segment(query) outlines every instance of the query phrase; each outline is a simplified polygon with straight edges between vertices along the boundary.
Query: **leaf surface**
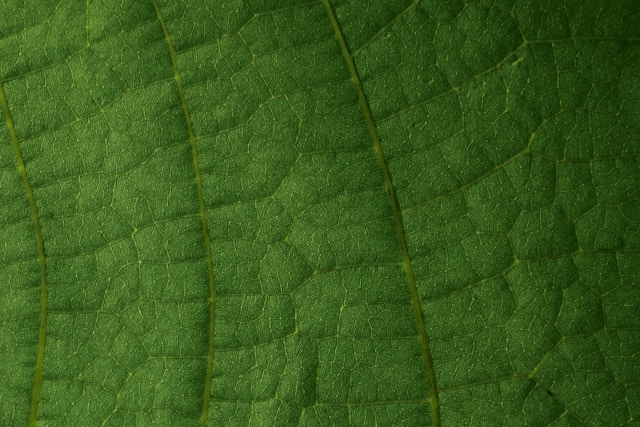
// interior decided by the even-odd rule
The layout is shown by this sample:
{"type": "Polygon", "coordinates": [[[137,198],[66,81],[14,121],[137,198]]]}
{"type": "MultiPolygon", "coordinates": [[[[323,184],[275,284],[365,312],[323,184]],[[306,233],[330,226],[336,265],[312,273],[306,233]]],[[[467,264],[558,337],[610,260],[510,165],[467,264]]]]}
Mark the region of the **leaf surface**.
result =
{"type": "Polygon", "coordinates": [[[195,425],[309,426],[634,425],[640,418],[640,276],[640,7],[636,1],[421,1],[102,0],[46,2],[9,0],[0,7],[0,280],[0,424],[56,426],[195,425]]]}

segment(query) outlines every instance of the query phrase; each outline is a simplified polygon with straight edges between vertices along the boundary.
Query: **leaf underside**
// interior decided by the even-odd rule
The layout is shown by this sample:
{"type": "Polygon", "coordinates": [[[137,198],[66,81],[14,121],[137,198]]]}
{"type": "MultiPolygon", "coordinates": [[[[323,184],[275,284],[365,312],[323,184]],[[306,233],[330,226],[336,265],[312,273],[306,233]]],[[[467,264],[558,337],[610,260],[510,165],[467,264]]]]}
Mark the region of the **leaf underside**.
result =
{"type": "Polygon", "coordinates": [[[85,426],[171,425],[252,426],[291,425],[310,426],[635,425],[640,418],[640,49],[640,4],[633,0],[492,1],[274,0],[111,0],[63,1],[7,0],[0,7],[0,279],[0,425],[85,426]]]}

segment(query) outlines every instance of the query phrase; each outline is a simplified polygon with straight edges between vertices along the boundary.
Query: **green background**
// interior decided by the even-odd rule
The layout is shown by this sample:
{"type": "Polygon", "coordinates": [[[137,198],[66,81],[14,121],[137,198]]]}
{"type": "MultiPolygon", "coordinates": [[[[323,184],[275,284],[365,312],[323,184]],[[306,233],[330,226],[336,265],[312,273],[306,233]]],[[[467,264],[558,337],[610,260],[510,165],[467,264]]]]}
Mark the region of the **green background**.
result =
{"type": "Polygon", "coordinates": [[[611,426],[640,424],[640,3],[634,0],[487,1],[86,0],[6,0],[0,7],[0,340],[0,425],[83,426],[181,425],[276,426],[480,426],[611,426]]]}

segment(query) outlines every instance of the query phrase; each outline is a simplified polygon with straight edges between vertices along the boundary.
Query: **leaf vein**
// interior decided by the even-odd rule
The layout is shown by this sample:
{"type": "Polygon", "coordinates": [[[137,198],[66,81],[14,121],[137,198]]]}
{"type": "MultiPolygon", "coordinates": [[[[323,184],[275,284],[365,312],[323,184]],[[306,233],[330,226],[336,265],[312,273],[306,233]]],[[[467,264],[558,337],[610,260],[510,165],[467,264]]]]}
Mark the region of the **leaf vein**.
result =
{"type": "Polygon", "coordinates": [[[373,144],[374,150],[382,171],[393,215],[396,231],[402,252],[404,269],[409,287],[413,312],[415,317],[427,375],[430,389],[430,400],[433,427],[440,427],[440,407],[438,391],[429,342],[425,326],[413,268],[404,231],[402,216],[392,179],[382,147],[374,119],[364,92],[352,55],[349,50],[344,39],[343,34],[332,6],[328,0],[322,0],[332,25],[334,32],[350,74],[352,82],[356,90],[360,106],[364,116],[373,144]]]}
{"type": "Polygon", "coordinates": [[[39,270],[40,270],[40,294],[41,298],[40,323],[38,337],[38,348],[36,361],[35,374],[32,396],[29,420],[29,426],[36,426],[42,379],[42,374],[47,323],[47,295],[48,291],[47,286],[46,263],[43,238],[41,227],[34,195],[33,189],[28,178],[20,144],[12,119],[3,85],[3,81],[0,79],[0,99],[10,134],[17,162],[18,170],[24,185],[34,227],[37,246],[39,270]]]}
{"type": "Polygon", "coordinates": [[[178,91],[188,131],[193,163],[199,203],[199,210],[203,233],[204,242],[207,256],[208,278],[210,291],[209,308],[209,339],[202,411],[200,421],[201,426],[206,426],[211,392],[211,381],[213,369],[213,361],[215,330],[215,317],[216,295],[213,272],[213,260],[205,202],[197,149],[197,138],[194,131],[182,83],[175,49],[164,18],[156,0],[152,0],[153,5],[170,53],[174,71],[174,77],[178,91]]]}

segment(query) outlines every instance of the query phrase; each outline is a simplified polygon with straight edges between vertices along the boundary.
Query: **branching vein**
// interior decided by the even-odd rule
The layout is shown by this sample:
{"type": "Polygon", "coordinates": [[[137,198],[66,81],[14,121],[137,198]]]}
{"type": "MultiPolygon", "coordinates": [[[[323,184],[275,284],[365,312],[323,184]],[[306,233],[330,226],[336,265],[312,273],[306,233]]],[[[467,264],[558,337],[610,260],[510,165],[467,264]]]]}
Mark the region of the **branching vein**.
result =
{"type": "Polygon", "coordinates": [[[347,46],[332,6],[328,0],[322,0],[333,27],[338,42],[351,77],[352,82],[355,87],[361,108],[365,118],[374,147],[383,175],[390,202],[397,233],[403,256],[403,265],[409,287],[413,311],[415,317],[430,389],[430,398],[433,427],[440,427],[440,408],[439,399],[430,347],[426,331],[414,273],[404,231],[402,215],[385,156],[380,141],[379,135],[354,62],[353,57],[347,46]]]}
{"type": "Polygon", "coordinates": [[[208,271],[208,279],[210,290],[210,294],[209,305],[210,309],[209,340],[203,402],[200,424],[203,427],[207,425],[208,407],[209,407],[213,366],[214,343],[215,333],[215,318],[216,296],[214,282],[212,249],[206,212],[206,208],[197,149],[197,138],[193,129],[190,114],[181,80],[177,59],[177,55],[165,21],[159,6],[156,0],[152,0],[158,19],[161,25],[170,53],[174,71],[174,78],[177,86],[182,107],[188,131],[195,174],[196,183],[199,202],[199,208],[205,247],[208,271]]]}

